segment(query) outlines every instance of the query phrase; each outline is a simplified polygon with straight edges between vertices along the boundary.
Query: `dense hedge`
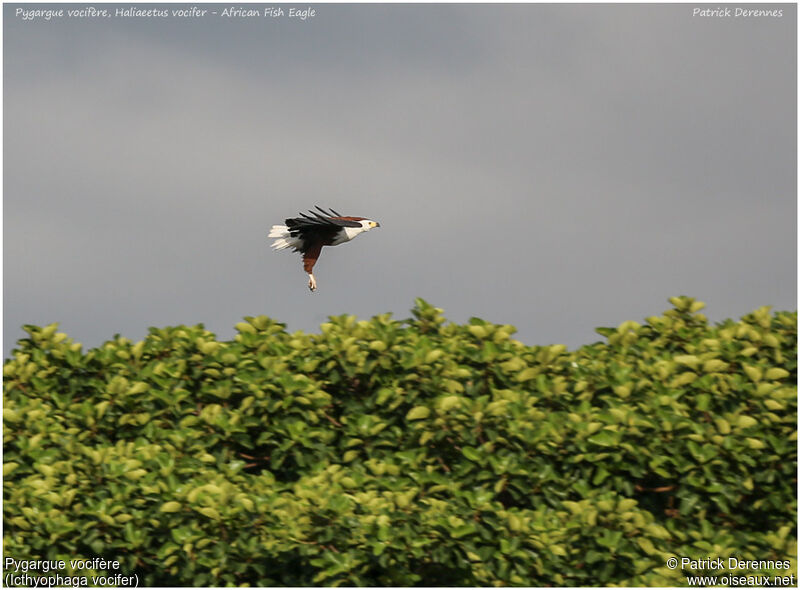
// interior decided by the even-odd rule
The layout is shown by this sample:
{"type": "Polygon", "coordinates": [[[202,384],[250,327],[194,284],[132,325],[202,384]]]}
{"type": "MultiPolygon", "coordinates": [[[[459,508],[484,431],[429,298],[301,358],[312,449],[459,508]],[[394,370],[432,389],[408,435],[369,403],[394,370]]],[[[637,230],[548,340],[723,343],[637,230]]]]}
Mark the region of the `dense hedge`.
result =
{"type": "Polygon", "coordinates": [[[571,352],[563,346],[527,346],[511,337],[515,329],[474,319],[464,326],[445,322],[440,310],[418,299],[411,319],[335,317],[321,326],[321,334],[291,333],[268,317],[245,318],[232,342],[221,342],[201,326],[154,329],[138,344],[119,337],[85,353],[55,326],[31,327],[4,365],[4,555],[20,559],[118,558],[124,573],[138,573],[140,584],[157,585],[685,585],[684,573],[664,566],[668,556],[791,561],[791,570],[749,570],[779,575],[796,574],[796,407],[797,314],[760,309],[741,319],[710,326],[692,298],[671,298],[674,307],[658,317],[597,330],[606,340],[571,352]]]}

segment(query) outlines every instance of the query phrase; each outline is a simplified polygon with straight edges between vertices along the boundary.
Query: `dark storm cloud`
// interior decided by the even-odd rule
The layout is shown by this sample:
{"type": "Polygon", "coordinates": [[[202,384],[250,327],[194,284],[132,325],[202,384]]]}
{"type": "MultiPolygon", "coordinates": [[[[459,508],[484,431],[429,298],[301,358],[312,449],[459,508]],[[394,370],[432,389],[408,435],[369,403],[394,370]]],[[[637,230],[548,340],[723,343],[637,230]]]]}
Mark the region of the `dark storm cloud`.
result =
{"type": "Polygon", "coordinates": [[[351,313],[364,317],[388,311],[405,318],[415,296],[424,296],[458,322],[472,315],[517,326],[528,343],[564,342],[573,346],[596,339],[593,328],[660,312],[670,295],[685,293],[708,301],[711,318],[741,315],[760,305],[796,308],[795,5],[784,5],[781,19],[704,19],[692,17],[690,5],[317,5],[317,17],[303,22],[280,19],[139,20],[22,22],[5,4],[4,155],[4,333],[6,354],[26,323],[61,322],[63,331],[92,346],[116,333],[141,339],[147,326],[202,322],[225,338],[242,315],[268,314],[296,329],[312,330],[330,314],[351,313]],[[315,204],[380,220],[383,227],[347,245],[324,250],[317,272],[321,290],[309,295],[298,256],[268,251],[268,226],[315,204]]]}

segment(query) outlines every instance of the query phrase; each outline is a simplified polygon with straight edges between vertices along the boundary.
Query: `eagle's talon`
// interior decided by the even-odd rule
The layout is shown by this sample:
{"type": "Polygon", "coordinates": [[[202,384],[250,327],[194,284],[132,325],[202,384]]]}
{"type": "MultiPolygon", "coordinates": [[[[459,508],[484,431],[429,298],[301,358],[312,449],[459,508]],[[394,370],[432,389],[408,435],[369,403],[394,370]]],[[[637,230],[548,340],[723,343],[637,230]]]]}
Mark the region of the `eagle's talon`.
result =
{"type": "Polygon", "coordinates": [[[310,277],[308,285],[311,292],[315,291],[317,287],[315,279],[311,274],[310,277]]]}

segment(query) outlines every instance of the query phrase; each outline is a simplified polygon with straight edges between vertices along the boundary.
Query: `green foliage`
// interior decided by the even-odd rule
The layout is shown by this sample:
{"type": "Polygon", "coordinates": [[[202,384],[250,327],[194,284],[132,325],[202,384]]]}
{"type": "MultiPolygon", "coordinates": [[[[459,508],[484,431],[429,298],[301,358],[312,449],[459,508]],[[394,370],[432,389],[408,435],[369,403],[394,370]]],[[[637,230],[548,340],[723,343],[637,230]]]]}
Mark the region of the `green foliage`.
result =
{"type": "Polygon", "coordinates": [[[606,340],[570,352],[563,346],[527,346],[513,339],[514,327],[472,319],[467,326],[447,323],[439,310],[418,299],[411,319],[332,317],[317,334],[288,333],[283,325],[263,316],[245,318],[232,342],[221,342],[201,326],[154,329],[138,344],[119,337],[87,352],[52,326],[32,327],[4,365],[4,553],[17,559],[119,558],[124,574],[137,573],[145,585],[427,585],[660,585],[685,585],[684,572],[665,567],[667,557],[791,560],[792,569],[760,572],[796,575],[796,314],[759,309],[741,319],[710,326],[693,298],[679,297],[664,315],[597,330],[606,340]]]}

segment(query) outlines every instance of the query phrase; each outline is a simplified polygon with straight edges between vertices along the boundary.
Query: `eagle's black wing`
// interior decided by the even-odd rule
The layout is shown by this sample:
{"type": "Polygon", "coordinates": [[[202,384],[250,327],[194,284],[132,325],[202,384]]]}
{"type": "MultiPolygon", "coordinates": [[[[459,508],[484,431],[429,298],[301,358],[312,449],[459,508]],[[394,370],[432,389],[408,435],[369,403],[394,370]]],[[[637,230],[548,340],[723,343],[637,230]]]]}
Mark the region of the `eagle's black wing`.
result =
{"type": "Polygon", "coordinates": [[[345,219],[334,211],[327,212],[319,207],[316,208],[325,215],[324,216],[314,211],[309,211],[310,215],[303,213],[299,213],[300,217],[286,219],[285,223],[290,230],[296,228],[300,230],[304,228],[315,230],[348,227],[361,227],[360,222],[348,219],[345,219]]]}

